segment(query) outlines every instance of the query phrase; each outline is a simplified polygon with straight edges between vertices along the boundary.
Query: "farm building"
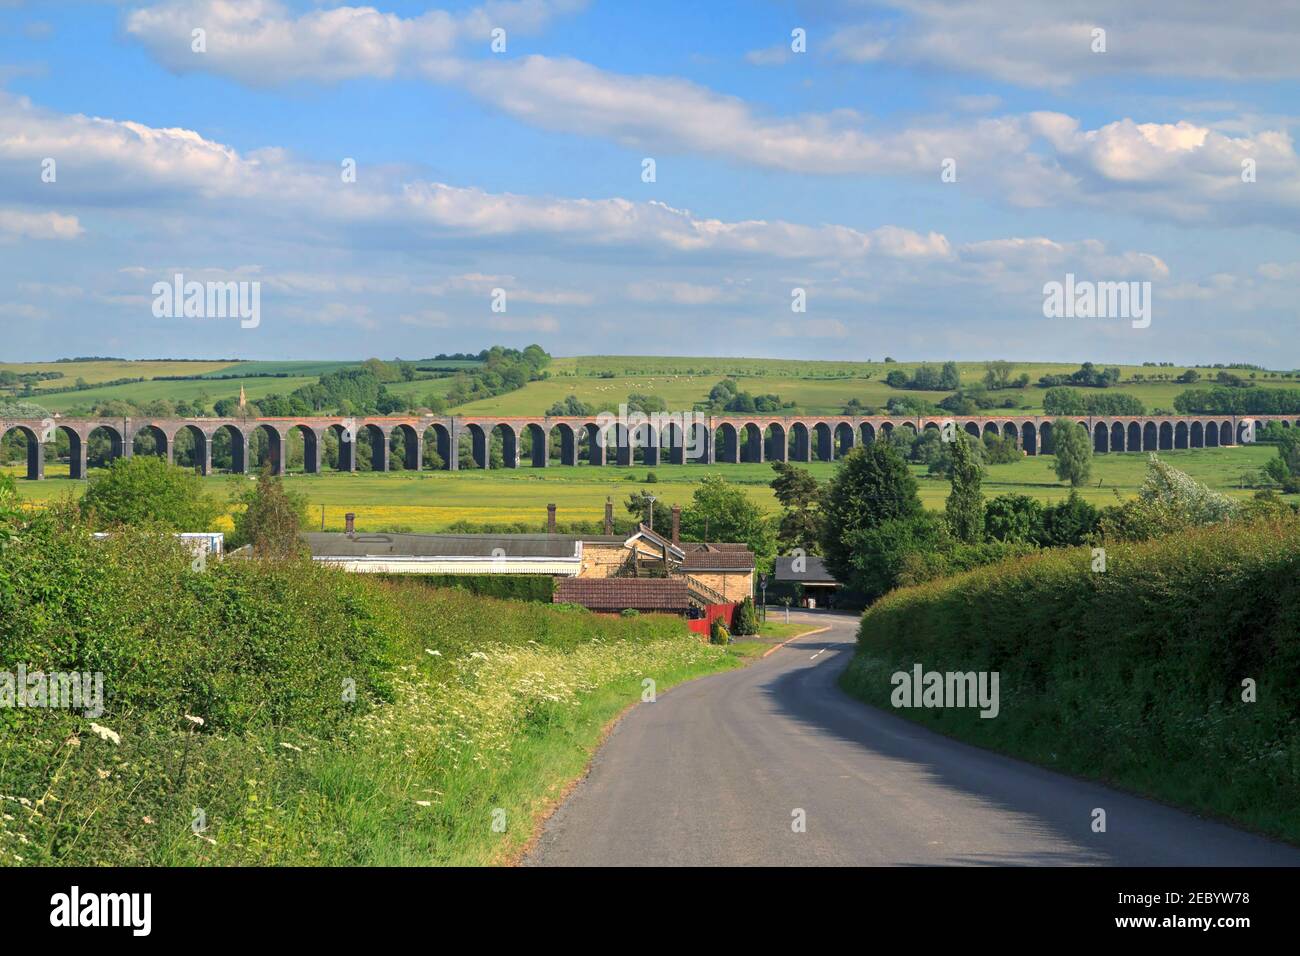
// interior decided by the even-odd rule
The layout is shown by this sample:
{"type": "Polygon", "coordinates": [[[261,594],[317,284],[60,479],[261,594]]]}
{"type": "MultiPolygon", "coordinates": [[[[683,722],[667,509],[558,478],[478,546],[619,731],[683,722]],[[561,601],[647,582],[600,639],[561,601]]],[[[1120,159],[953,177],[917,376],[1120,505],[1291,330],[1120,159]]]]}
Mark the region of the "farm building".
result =
{"type": "MultiPolygon", "coordinates": [[[[674,508],[672,534],[664,536],[642,523],[631,535],[565,535],[552,532],[532,534],[435,534],[355,532],[351,513],[344,533],[308,533],[301,535],[315,561],[358,573],[445,575],[544,575],[556,578],[555,602],[580,604],[598,611],[613,612],[629,609],[699,616],[718,606],[737,604],[754,593],[755,557],[743,543],[680,541],[678,510],[674,508]]],[[[548,529],[556,527],[553,505],[548,510],[548,529]]],[[[607,509],[606,532],[612,532],[612,513],[607,509]]]]}

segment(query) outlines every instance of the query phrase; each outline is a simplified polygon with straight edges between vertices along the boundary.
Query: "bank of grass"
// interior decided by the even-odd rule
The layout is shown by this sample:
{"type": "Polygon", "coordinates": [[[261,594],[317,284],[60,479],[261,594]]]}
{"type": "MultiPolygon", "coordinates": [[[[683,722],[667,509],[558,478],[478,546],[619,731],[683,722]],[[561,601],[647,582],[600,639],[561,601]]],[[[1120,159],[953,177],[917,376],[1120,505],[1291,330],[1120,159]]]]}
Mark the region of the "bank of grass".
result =
{"type": "Polygon", "coordinates": [[[1094,573],[1089,549],[1047,552],[893,592],[864,613],[857,652],[842,678],[844,689],[868,702],[891,710],[892,675],[920,663],[925,671],[1000,673],[1000,713],[988,720],[969,708],[898,709],[893,712],[938,731],[1056,769],[1093,778],[1300,843],[1300,588],[1300,524],[1292,520],[1243,526],[1220,525],[1139,544],[1108,544],[1105,573],[1094,573]],[[1247,679],[1256,686],[1256,702],[1243,700],[1247,679]]]}
{"type": "Polygon", "coordinates": [[[0,863],[7,865],[423,865],[499,863],[517,854],[531,836],[534,817],[580,773],[610,719],[640,698],[648,678],[660,693],[678,681],[740,664],[737,657],[703,642],[677,618],[647,614],[627,619],[344,574],[297,561],[276,565],[226,560],[198,573],[171,539],[129,530],[95,543],[71,515],[55,509],[37,516],[0,554],[0,671],[99,671],[109,700],[99,717],[52,709],[0,708],[0,863]]]}

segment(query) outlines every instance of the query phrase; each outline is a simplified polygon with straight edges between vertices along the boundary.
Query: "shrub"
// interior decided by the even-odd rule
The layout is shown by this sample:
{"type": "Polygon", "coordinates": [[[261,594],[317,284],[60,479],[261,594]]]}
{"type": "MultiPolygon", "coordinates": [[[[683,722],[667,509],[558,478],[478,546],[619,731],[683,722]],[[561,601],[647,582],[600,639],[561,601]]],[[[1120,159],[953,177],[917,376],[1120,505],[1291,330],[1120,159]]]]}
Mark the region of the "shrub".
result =
{"type": "Polygon", "coordinates": [[[730,635],[720,616],[713,619],[710,625],[710,643],[720,645],[727,645],[730,641],[730,635]]]}
{"type": "Polygon", "coordinates": [[[551,603],[554,595],[554,578],[547,575],[484,575],[403,575],[389,579],[409,581],[415,586],[460,589],[479,596],[512,600],[551,603]]]}
{"type": "Polygon", "coordinates": [[[753,599],[747,596],[740,604],[733,619],[733,635],[738,636],[753,636],[759,633],[759,623],[753,599]]]}
{"type": "Polygon", "coordinates": [[[151,455],[115,459],[106,470],[92,476],[80,503],[81,511],[100,528],[112,526],[150,524],[178,532],[200,532],[209,530],[222,509],[219,503],[204,492],[201,478],[194,472],[171,465],[163,458],[151,455]]]}

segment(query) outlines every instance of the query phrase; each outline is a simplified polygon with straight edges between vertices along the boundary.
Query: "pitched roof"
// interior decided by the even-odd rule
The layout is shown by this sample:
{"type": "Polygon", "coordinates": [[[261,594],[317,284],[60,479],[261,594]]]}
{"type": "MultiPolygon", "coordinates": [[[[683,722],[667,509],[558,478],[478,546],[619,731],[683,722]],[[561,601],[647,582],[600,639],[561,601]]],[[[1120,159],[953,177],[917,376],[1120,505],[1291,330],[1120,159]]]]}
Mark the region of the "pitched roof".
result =
{"type": "Polygon", "coordinates": [[[645,611],[660,611],[679,612],[687,610],[690,604],[687,585],[684,580],[671,578],[575,578],[558,579],[553,602],[578,604],[593,610],[606,611],[620,611],[628,608],[645,611]]]}
{"type": "Polygon", "coordinates": [[[736,571],[753,570],[755,566],[755,556],[743,545],[731,545],[725,548],[709,544],[687,551],[684,556],[681,567],[688,571],[716,570],[721,571],[736,571]]]}
{"type": "Polygon", "coordinates": [[[777,557],[775,567],[775,580],[819,584],[839,584],[826,568],[821,557],[809,555],[802,559],[805,563],[802,571],[798,572],[793,570],[794,557],[777,557]]]}

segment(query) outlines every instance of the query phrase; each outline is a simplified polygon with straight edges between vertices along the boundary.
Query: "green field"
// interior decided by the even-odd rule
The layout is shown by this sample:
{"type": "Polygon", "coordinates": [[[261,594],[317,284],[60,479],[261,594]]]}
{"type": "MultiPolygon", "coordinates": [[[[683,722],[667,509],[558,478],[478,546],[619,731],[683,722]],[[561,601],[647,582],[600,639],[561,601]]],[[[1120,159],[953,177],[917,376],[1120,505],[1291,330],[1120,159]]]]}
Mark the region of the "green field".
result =
{"type": "MultiPolygon", "coordinates": [[[[936,403],[949,393],[939,391],[905,391],[886,386],[884,379],[895,368],[911,373],[921,362],[839,362],[763,359],[726,359],[679,357],[593,356],[554,359],[548,369],[549,377],[507,394],[457,407],[456,414],[513,416],[543,413],[549,406],[571,394],[592,405],[622,401],[633,392],[662,397],[671,410],[689,410],[695,403],[706,400],[710,389],[724,377],[734,377],[744,392],[779,395],[782,400],[795,402],[800,412],[836,415],[850,399],[857,398],[863,405],[883,407],[891,397],[912,396],[936,403]]],[[[1171,381],[1189,367],[1151,367],[1120,365],[1122,382],[1137,376],[1167,375],[1170,381],[1121,384],[1110,390],[1137,396],[1149,409],[1173,407],[1174,398],[1190,386],[1171,381]]],[[[1034,383],[1043,375],[1074,372],[1078,363],[1017,363],[1014,374],[1027,373],[1034,383]]],[[[998,397],[1015,398],[1026,412],[1041,413],[1044,390],[1031,384],[1027,389],[997,392],[998,397]]],[[[963,387],[979,384],[985,373],[984,362],[958,363],[963,387]]],[[[1300,380],[1263,377],[1269,373],[1260,372],[1255,382],[1262,387],[1300,387],[1300,380]]],[[[1201,368],[1203,378],[1211,378],[1216,372],[1201,368]]]]}
{"type": "MultiPolygon", "coordinates": [[[[770,465],[664,465],[653,469],[659,481],[652,485],[645,484],[646,467],[588,466],[509,470],[372,474],[289,475],[289,486],[308,495],[314,523],[324,506],[326,527],[342,529],[344,512],[355,511],[360,530],[439,531],[457,522],[492,523],[527,522],[542,528],[548,503],[557,503],[559,521],[598,521],[603,515],[606,496],[612,496],[621,516],[624,502],[631,492],[645,487],[664,502],[687,505],[701,476],[714,472],[743,487],[752,500],[774,514],[779,508],[768,485],[773,476],[770,465]]],[[[1254,493],[1241,487],[1243,475],[1257,472],[1277,452],[1269,445],[1160,452],[1161,458],[1211,487],[1242,497],[1254,493]]],[[[986,497],[1006,493],[1025,494],[1049,503],[1068,496],[1068,486],[1056,480],[1051,456],[1025,458],[1009,464],[988,466],[983,486],[986,497]]],[[[1114,502],[1116,490],[1124,497],[1135,495],[1146,471],[1146,454],[1109,454],[1095,456],[1092,480],[1080,493],[1097,506],[1114,502]]],[[[67,481],[67,465],[50,465],[44,482],[17,481],[21,496],[40,503],[80,492],[85,483],[67,481]]],[[[920,496],[928,508],[942,509],[949,491],[948,481],[927,477],[920,466],[912,466],[920,484],[920,496]]],[[[226,474],[204,479],[210,491],[224,498],[235,479],[226,474]]],[[[814,461],[806,466],[821,480],[829,479],[836,465],[814,461]]],[[[19,478],[26,472],[13,464],[5,469],[19,478]]]]}
{"type": "MultiPolygon", "coordinates": [[[[454,413],[466,415],[539,415],[571,394],[592,405],[617,405],[634,392],[661,397],[672,411],[688,410],[706,400],[710,389],[724,377],[735,377],[741,389],[755,395],[774,394],[808,414],[837,414],[852,398],[868,406],[883,407],[891,397],[911,396],[936,403],[948,394],[940,391],[907,391],[890,388],[884,380],[890,370],[914,371],[919,362],[852,362],[700,357],[590,356],[554,358],[547,369],[548,377],[510,393],[456,407],[454,413]]],[[[19,372],[59,371],[65,378],[35,384],[36,401],[57,412],[113,399],[146,402],[159,399],[192,400],[206,394],[212,400],[237,394],[241,383],[252,400],[273,392],[287,393],[325,373],[353,363],[324,361],[252,361],[230,362],[111,361],[78,363],[0,364],[0,370],[19,372]],[[207,381],[151,381],[50,395],[40,394],[72,385],[79,377],[92,384],[123,378],[203,374],[207,381]],[[248,376],[286,374],[285,378],[250,377],[220,379],[233,373],[248,376]]],[[[1137,396],[1149,410],[1173,407],[1174,398],[1188,386],[1172,381],[1188,368],[1121,365],[1121,383],[1110,390],[1137,396]],[[1135,375],[1167,380],[1132,382],[1135,375]]],[[[387,384],[389,392],[421,402],[428,396],[445,396],[453,380],[447,376],[387,384]]],[[[999,391],[996,397],[1013,399],[1025,413],[1041,413],[1044,390],[1031,384],[1027,389],[999,391]]],[[[1017,363],[1013,375],[1028,374],[1034,383],[1043,375],[1076,371],[1079,363],[1017,363]]],[[[1300,378],[1283,378],[1293,372],[1255,372],[1258,387],[1300,387],[1300,378]]],[[[958,363],[964,387],[979,384],[985,372],[983,361],[958,363]]],[[[440,362],[439,368],[470,367],[474,362],[440,362]]],[[[1204,381],[1212,378],[1216,370],[1199,367],[1204,381]]]]}

